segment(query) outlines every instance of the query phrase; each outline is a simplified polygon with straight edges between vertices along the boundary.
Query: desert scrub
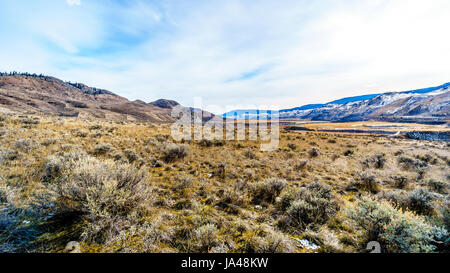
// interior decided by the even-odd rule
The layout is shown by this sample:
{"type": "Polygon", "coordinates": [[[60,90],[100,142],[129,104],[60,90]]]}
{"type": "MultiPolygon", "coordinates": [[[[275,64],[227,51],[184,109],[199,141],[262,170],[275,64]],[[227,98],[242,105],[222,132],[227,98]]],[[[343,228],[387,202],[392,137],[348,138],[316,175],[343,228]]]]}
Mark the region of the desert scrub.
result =
{"type": "Polygon", "coordinates": [[[287,208],[286,212],[287,216],[287,224],[296,227],[303,229],[308,227],[312,227],[324,224],[332,217],[335,215],[339,208],[334,195],[332,188],[325,184],[318,182],[314,182],[295,192],[291,191],[281,196],[281,200],[282,208],[287,208]]]}
{"type": "Polygon", "coordinates": [[[380,188],[377,180],[375,176],[367,173],[361,173],[359,179],[350,183],[347,187],[347,191],[355,191],[355,189],[358,189],[366,191],[372,193],[378,193],[380,188]]]}
{"type": "Polygon", "coordinates": [[[408,207],[412,210],[413,210],[420,214],[428,215],[432,214],[434,210],[433,207],[432,202],[434,198],[433,194],[428,190],[426,188],[418,187],[408,194],[408,207]]]}
{"type": "Polygon", "coordinates": [[[140,157],[139,156],[136,152],[135,150],[131,149],[125,149],[123,152],[124,155],[127,159],[129,163],[132,163],[138,160],[139,160],[140,157]]]}
{"type": "Polygon", "coordinates": [[[410,170],[419,171],[428,166],[429,165],[425,162],[420,160],[418,160],[405,156],[403,156],[399,158],[398,161],[405,169],[410,170]]]}
{"type": "Polygon", "coordinates": [[[107,143],[103,143],[96,145],[94,149],[93,154],[97,156],[102,155],[104,155],[113,151],[114,149],[114,148],[111,144],[107,143]]]}
{"type": "Polygon", "coordinates": [[[385,154],[376,154],[371,157],[365,159],[362,163],[366,168],[373,168],[380,169],[384,168],[386,161],[386,159],[385,154]]]}
{"type": "Polygon", "coordinates": [[[35,145],[34,141],[32,139],[26,138],[28,139],[20,139],[16,141],[14,145],[16,149],[18,149],[22,150],[26,152],[29,152],[35,145]]]}
{"type": "Polygon", "coordinates": [[[149,178],[143,170],[138,170],[134,166],[123,163],[119,164],[109,160],[102,161],[89,156],[85,156],[71,162],[71,168],[65,168],[58,182],[49,186],[53,203],[50,209],[57,218],[71,217],[82,220],[86,224],[82,235],[85,240],[101,242],[131,225],[150,199],[149,178]]]}
{"type": "Polygon", "coordinates": [[[245,253],[287,253],[292,252],[295,248],[293,244],[289,238],[281,233],[278,232],[269,227],[259,229],[253,229],[244,231],[239,241],[238,246],[238,250],[245,253]]]}
{"type": "Polygon", "coordinates": [[[448,240],[448,232],[443,228],[430,225],[421,217],[407,211],[404,212],[393,207],[387,201],[379,201],[367,197],[363,197],[356,206],[347,210],[347,215],[351,221],[361,228],[365,237],[363,245],[369,241],[376,241],[380,242],[386,252],[397,253],[405,253],[432,252],[436,250],[437,241],[448,240]]]}
{"type": "Polygon", "coordinates": [[[250,184],[249,190],[252,196],[252,202],[255,204],[260,204],[265,202],[272,203],[274,202],[276,197],[279,195],[286,185],[286,181],[283,179],[274,178],[270,178],[263,181],[250,184]]]}
{"type": "Polygon", "coordinates": [[[314,157],[318,157],[320,154],[320,150],[317,148],[313,148],[308,152],[309,156],[313,158],[314,157]]]}
{"type": "Polygon", "coordinates": [[[177,160],[182,159],[188,155],[190,150],[189,146],[185,144],[180,144],[170,143],[168,142],[163,144],[160,148],[162,155],[164,161],[168,163],[173,162],[177,160]]]}
{"type": "Polygon", "coordinates": [[[52,138],[48,138],[43,140],[42,139],[41,145],[47,147],[51,145],[56,144],[58,141],[58,139],[52,138]]]}
{"type": "Polygon", "coordinates": [[[3,164],[8,161],[13,161],[18,159],[20,155],[17,151],[9,151],[1,150],[0,148],[0,164],[3,164]]]}
{"type": "Polygon", "coordinates": [[[194,244],[195,250],[199,252],[209,252],[211,248],[212,248],[218,244],[218,235],[219,231],[215,224],[206,224],[194,230],[193,234],[194,244]]]}
{"type": "Polygon", "coordinates": [[[134,225],[125,230],[123,230],[118,234],[109,238],[102,247],[102,252],[137,253],[154,253],[160,251],[160,243],[168,243],[172,240],[170,231],[164,231],[164,223],[160,216],[150,222],[146,222],[139,225],[134,225]]]}
{"type": "Polygon", "coordinates": [[[431,179],[427,182],[427,183],[430,188],[434,191],[438,193],[445,194],[449,191],[448,190],[449,184],[439,180],[431,179]]]}

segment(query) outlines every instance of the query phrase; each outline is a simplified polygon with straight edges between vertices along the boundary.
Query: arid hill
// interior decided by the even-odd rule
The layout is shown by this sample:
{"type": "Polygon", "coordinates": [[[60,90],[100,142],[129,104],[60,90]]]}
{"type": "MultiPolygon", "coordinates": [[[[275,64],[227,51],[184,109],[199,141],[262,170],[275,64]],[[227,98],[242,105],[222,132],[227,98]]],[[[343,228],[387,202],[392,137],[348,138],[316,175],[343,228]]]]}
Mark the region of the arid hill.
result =
{"type": "Polygon", "coordinates": [[[33,74],[0,74],[0,112],[27,112],[46,113],[61,116],[88,118],[97,118],[119,120],[127,120],[148,121],[162,123],[172,122],[175,120],[171,115],[171,110],[180,104],[176,101],[160,99],[154,102],[148,103],[139,100],[131,101],[114,93],[107,90],[89,87],[83,84],[66,82],[53,77],[33,74]]]}

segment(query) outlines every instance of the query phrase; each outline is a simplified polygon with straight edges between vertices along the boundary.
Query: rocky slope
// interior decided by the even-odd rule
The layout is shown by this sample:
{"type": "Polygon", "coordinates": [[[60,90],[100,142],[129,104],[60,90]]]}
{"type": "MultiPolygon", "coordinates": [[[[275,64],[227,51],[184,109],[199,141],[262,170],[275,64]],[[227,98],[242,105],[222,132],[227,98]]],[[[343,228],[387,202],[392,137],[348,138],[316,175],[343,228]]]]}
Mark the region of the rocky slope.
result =
{"type": "Polygon", "coordinates": [[[177,102],[163,99],[148,103],[138,100],[134,101],[130,101],[107,90],[89,87],[83,84],[66,82],[53,77],[31,74],[0,74],[0,112],[9,113],[38,112],[51,114],[62,116],[88,118],[98,118],[118,120],[133,120],[166,123],[176,121],[171,115],[171,111],[174,107],[180,105],[177,102]]]}

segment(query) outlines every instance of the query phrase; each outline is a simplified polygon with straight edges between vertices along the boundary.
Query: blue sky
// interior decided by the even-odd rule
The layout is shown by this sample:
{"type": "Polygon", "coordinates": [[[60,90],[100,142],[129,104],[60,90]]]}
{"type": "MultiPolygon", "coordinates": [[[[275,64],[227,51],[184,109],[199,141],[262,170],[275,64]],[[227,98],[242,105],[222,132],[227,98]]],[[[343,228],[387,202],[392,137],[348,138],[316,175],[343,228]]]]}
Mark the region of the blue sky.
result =
{"type": "Polygon", "coordinates": [[[49,74],[68,81],[85,83],[91,86],[108,89],[130,99],[152,101],[161,98],[174,99],[185,105],[192,105],[195,97],[203,97],[203,104],[247,108],[254,105],[269,105],[281,108],[294,107],[310,103],[326,102],[343,97],[384,91],[413,89],[441,84],[450,81],[450,37],[447,33],[449,28],[450,0],[350,0],[334,1],[330,0],[312,1],[308,0],[258,1],[175,0],[171,1],[95,0],[0,0],[0,71],[19,71],[49,74]]]}

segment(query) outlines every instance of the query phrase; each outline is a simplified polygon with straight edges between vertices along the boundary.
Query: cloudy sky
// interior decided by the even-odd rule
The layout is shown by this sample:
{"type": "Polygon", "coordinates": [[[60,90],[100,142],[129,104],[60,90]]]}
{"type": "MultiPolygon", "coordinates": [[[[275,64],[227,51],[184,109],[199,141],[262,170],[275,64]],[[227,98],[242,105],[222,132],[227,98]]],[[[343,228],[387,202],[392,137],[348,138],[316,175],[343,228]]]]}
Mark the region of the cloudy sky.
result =
{"type": "Polygon", "coordinates": [[[154,100],[160,98],[174,99],[185,105],[194,105],[193,97],[202,97],[205,105],[235,106],[274,105],[280,108],[300,106],[304,104],[326,102],[346,96],[366,94],[382,91],[398,91],[438,85],[450,81],[450,0],[344,0],[340,1],[324,0],[317,1],[287,0],[276,1],[192,0],[155,1],[111,0],[0,0],[0,71],[15,71],[49,74],[68,81],[85,83],[91,86],[108,89],[130,99],[154,100]]]}

